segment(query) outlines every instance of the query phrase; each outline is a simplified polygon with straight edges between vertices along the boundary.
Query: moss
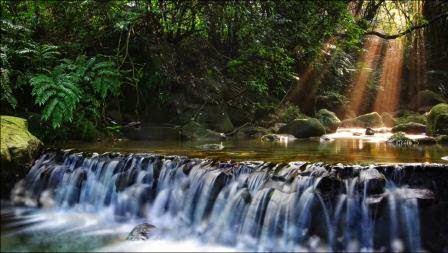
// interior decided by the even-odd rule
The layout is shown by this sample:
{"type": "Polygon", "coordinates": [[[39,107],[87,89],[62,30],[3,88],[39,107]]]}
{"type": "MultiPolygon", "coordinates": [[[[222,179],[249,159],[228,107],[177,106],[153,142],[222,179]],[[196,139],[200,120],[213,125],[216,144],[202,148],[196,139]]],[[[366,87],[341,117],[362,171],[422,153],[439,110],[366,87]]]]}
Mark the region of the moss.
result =
{"type": "Polygon", "coordinates": [[[339,126],[341,122],[334,112],[332,112],[326,109],[321,109],[316,113],[316,117],[322,124],[325,128],[327,133],[330,132],[334,132],[339,126]]]}
{"type": "Polygon", "coordinates": [[[225,137],[223,134],[207,129],[200,124],[194,121],[190,121],[189,123],[181,127],[181,136],[186,139],[191,140],[220,140],[224,138],[225,137]]]}
{"type": "Polygon", "coordinates": [[[439,135],[441,136],[437,136],[436,139],[437,143],[442,144],[443,144],[447,145],[448,143],[448,135],[439,135]]]}
{"type": "Polygon", "coordinates": [[[406,134],[402,132],[398,132],[394,134],[387,140],[387,143],[398,146],[410,146],[415,144],[416,142],[409,138],[404,135],[406,134]]]}
{"type": "Polygon", "coordinates": [[[27,121],[21,118],[9,116],[4,116],[0,116],[1,120],[1,157],[2,161],[14,162],[19,163],[25,163],[29,162],[42,144],[40,140],[30,133],[27,128],[27,121]]]}
{"type": "Polygon", "coordinates": [[[444,103],[442,103],[432,107],[432,108],[428,114],[427,118],[428,122],[428,133],[431,134],[444,134],[444,135],[448,134],[448,104],[444,103]]]}
{"type": "Polygon", "coordinates": [[[425,133],[426,131],[426,125],[418,123],[413,122],[409,122],[409,123],[400,124],[393,127],[391,131],[395,133],[396,132],[404,132],[410,134],[414,134],[425,133]]]}
{"type": "Polygon", "coordinates": [[[401,116],[397,118],[397,124],[404,124],[412,122],[416,123],[425,124],[426,126],[427,122],[427,119],[425,115],[423,115],[413,112],[404,112],[401,116]]]}
{"type": "Polygon", "coordinates": [[[347,119],[341,122],[341,125],[347,127],[361,127],[366,128],[370,127],[371,128],[380,127],[384,126],[382,119],[382,118],[377,112],[373,112],[367,114],[361,115],[355,118],[349,119],[347,119]]]}
{"type": "Polygon", "coordinates": [[[324,127],[320,122],[320,121],[314,118],[311,118],[307,119],[298,119],[294,120],[283,127],[279,130],[279,133],[283,133],[290,134],[296,137],[297,138],[305,138],[319,136],[324,135],[326,132],[324,127]]]}

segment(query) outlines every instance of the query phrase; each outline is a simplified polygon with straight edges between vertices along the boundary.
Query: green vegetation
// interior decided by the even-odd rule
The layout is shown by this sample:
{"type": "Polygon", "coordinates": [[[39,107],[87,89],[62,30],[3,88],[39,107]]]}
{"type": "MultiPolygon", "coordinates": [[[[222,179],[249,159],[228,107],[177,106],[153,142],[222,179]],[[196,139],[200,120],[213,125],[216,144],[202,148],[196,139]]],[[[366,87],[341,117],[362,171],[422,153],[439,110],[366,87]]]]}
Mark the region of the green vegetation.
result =
{"type": "MultiPolygon", "coordinates": [[[[428,45],[447,34],[447,21],[438,14],[448,10],[445,3],[435,6],[430,2],[424,2],[425,8],[436,11],[420,14],[410,4],[396,5],[381,0],[367,1],[196,1],[127,0],[119,1],[1,1],[1,31],[0,58],[1,62],[0,91],[1,113],[27,118],[33,133],[46,142],[68,139],[94,140],[101,136],[118,135],[127,123],[185,125],[195,120],[205,128],[227,133],[247,123],[268,128],[277,123],[285,123],[314,116],[321,109],[331,110],[342,120],[350,102],[358,71],[367,67],[361,60],[368,35],[389,39],[400,37],[405,41],[405,61],[411,62],[415,34],[419,26],[426,27],[428,45]],[[385,15],[389,10],[403,14],[412,13],[400,27],[394,23],[394,17],[385,15]],[[389,34],[374,33],[379,29],[389,34]]],[[[422,84],[414,84],[408,64],[404,67],[399,109],[419,110],[424,106],[447,100],[446,80],[448,75],[443,67],[448,55],[433,52],[447,52],[445,42],[428,49],[426,81],[422,84]],[[420,107],[409,105],[415,94],[419,94],[420,107]],[[421,93],[414,87],[421,87],[421,93]]],[[[375,98],[381,87],[381,68],[371,70],[359,115],[371,112],[375,98]]],[[[328,130],[333,131],[336,125],[318,115],[328,130]]],[[[398,119],[398,123],[425,122],[408,117],[398,119]]]]}

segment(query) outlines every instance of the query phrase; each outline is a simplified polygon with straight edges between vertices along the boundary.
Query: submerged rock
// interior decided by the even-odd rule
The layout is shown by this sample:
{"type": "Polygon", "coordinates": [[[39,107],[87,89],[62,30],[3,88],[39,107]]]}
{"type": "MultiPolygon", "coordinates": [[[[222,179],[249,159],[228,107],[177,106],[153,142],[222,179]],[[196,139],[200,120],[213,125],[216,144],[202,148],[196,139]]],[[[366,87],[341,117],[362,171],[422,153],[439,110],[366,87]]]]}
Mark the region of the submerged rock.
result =
{"type": "Polygon", "coordinates": [[[324,126],[317,119],[313,118],[308,118],[310,119],[298,119],[294,120],[283,127],[279,130],[279,134],[280,133],[290,134],[297,138],[304,138],[321,136],[325,134],[326,132],[324,126]]]}
{"type": "Polygon", "coordinates": [[[131,241],[146,240],[147,240],[153,237],[154,231],[157,228],[153,225],[148,223],[145,223],[138,225],[132,229],[132,230],[129,234],[126,239],[131,241]]]}
{"type": "Polygon", "coordinates": [[[418,134],[425,133],[427,129],[426,126],[426,125],[418,123],[412,122],[408,122],[410,123],[406,123],[397,125],[390,130],[394,133],[399,132],[403,132],[409,134],[418,134]]]}
{"type": "Polygon", "coordinates": [[[439,135],[441,136],[437,136],[436,139],[437,143],[442,144],[448,144],[448,135],[439,135]]]}
{"type": "Polygon", "coordinates": [[[225,148],[223,144],[221,143],[219,144],[205,144],[198,146],[199,149],[204,150],[223,150],[225,148]]]}
{"type": "Polygon", "coordinates": [[[428,124],[428,133],[431,134],[440,134],[447,135],[448,133],[448,104],[444,103],[442,103],[433,107],[428,114],[427,118],[428,124]]]}
{"type": "Polygon", "coordinates": [[[332,112],[326,109],[321,109],[316,113],[316,117],[322,124],[325,128],[327,133],[334,132],[336,131],[339,126],[341,122],[334,112],[332,112]]]}
{"type": "Polygon", "coordinates": [[[401,132],[398,132],[394,134],[387,140],[387,143],[398,146],[410,146],[415,144],[416,142],[413,140],[407,137],[406,137],[405,133],[401,132]]]}

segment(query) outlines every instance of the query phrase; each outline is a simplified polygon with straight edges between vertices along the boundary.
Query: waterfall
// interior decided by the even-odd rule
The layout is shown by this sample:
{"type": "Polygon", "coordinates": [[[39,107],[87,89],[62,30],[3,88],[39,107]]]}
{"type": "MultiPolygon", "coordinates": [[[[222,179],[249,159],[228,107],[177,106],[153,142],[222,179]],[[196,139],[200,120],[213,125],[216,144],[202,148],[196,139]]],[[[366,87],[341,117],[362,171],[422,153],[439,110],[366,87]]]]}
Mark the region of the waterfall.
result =
{"type": "Polygon", "coordinates": [[[86,154],[56,151],[46,153],[37,160],[24,180],[18,183],[12,193],[12,200],[16,203],[38,206],[51,206],[63,210],[80,210],[94,214],[111,210],[109,219],[120,223],[143,218],[163,230],[164,236],[180,239],[186,236],[194,236],[200,240],[247,250],[270,251],[373,251],[377,250],[396,251],[422,251],[419,212],[419,201],[422,197],[406,184],[404,169],[399,166],[391,171],[390,167],[331,165],[293,162],[288,164],[273,164],[261,162],[224,162],[175,156],[162,156],[151,154],[86,154]]]}

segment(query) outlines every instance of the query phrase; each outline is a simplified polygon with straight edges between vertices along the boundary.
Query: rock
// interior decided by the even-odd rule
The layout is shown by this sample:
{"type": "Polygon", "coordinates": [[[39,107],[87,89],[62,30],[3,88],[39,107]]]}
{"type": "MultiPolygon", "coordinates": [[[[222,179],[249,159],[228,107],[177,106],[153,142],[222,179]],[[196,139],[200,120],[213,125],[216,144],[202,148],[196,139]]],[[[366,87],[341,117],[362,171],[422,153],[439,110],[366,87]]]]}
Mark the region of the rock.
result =
{"type": "Polygon", "coordinates": [[[310,119],[298,119],[294,120],[283,127],[279,130],[279,134],[280,133],[290,134],[297,138],[306,138],[310,137],[321,136],[325,134],[325,129],[323,125],[317,119],[313,118],[308,118],[310,119]]]}
{"type": "Polygon", "coordinates": [[[364,191],[365,190],[367,194],[378,194],[384,192],[384,188],[386,183],[386,179],[384,175],[380,173],[377,169],[373,168],[369,168],[361,171],[359,177],[359,186],[362,191],[364,191]]]}
{"type": "Polygon", "coordinates": [[[268,134],[261,137],[261,141],[266,142],[283,142],[281,141],[287,142],[296,139],[293,135],[283,134],[268,134]]]}
{"type": "Polygon", "coordinates": [[[208,128],[221,132],[229,132],[235,128],[228,114],[226,109],[220,106],[207,105],[197,114],[196,121],[208,128]]]}
{"type": "Polygon", "coordinates": [[[440,144],[448,144],[448,135],[439,135],[441,136],[437,136],[436,139],[437,143],[440,144]]]}
{"type": "Polygon", "coordinates": [[[427,118],[428,122],[428,133],[434,135],[434,134],[438,134],[447,135],[448,133],[448,104],[444,103],[441,103],[433,107],[432,108],[428,114],[427,118]]]}
{"type": "Polygon", "coordinates": [[[381,115],[381,116],[384,126],[388,127],[392,127],[396,125],[397,124],[397,120],[392,116],[392,114],[385,112],[384,111],[381,115]]]}
{"type": "Polygon", "coordinates": [[[2,186],[2,195],[9,192],[17,181],[21,178],[24,177],[27,172],[30,165],[43,145],[41,141],[28,131],[27,120],[21,118],[10,116],[5,116],[0,116],[1,134],[1,173],[0,171],[1,176],[0,183],[2,186]]]}
{"type": "Polygon", "coordinates": [[[347,105],[345,97],[335,93],[331,93],[329,94],[320,96],[316,96],[316,102],[315,100],[316,109],[317,111],[321,109],[330,108],[340,117],[344,114],[343,113],[346,109],[346,105],[347,105]]]}
{"type": "Polygon", "coordinates": [[[397,114],[400,116],[398,116],[396,124],[403,124],[413,122],[422,124],[426,125],[427,123],[427,119],[425,115],[420,114],[410,111],[402,111],[397,114]]]}
{"type": "Polygon", "coordinates": [[[441,95],[430,90],[422,90],[417,93],[417,94],[413,99],[415,105],[413,109],[418,110],[416,109],[421,109],[424,111],[426,111],[432,107],[438,104],[447,102],[441,95]]]}
{"type": "Polygon", "coordinates": [[[269,135],[265,135],[261,137],[261,141],[266,142],[279,142],[281,137],[276,134],[267,134],[269,135]]]}
{"type": "Polygon", "coordinates": [[[362,136],[362,133],[360,132],[353,132],[352,135],[355,136],[362,136]]]}
{"type": "Polygon", "coordinates": [[[322,124],[325,128],[327,133],[335,132],[336,130],[339,126],[341,122],[334,112],[332,112],[326,109],[321,109],[316,113],[316,117],[322,124]]]}
{"type": "Polygon", "coordinates": [[[366,128],[365,135],[373,136],[375,133],[375,131],[371,128],[366,128]]]}
{"type": "Polygon", "coordinates": [[[341,123],[341,126],[348,127],[357,127],[368,128],[366,127],[374,128],[381,127],[383,126],[383,122],[381,117],[377,112],[374,112],[362,115],[361,115],[355,118],[343,120],[341,123]]]}
{"type": "Polygon", "coordinates": [[[425,136],[427,137],[420,138],[416,140],[417,143],[421,145],[429,145],[436,144],[437,142],[435,138],[430,136],[425,136]]]}
{"type": "Polygon", "coordinates": [[[223,144],[221,143],[219,144],[205,144],[198,146],[199,149],[204,150],[223,150],[225,148],[223,144]]]}
{"type": "Polygon", "coordinates": [[[155,226],[148,223],[144,223],[139,225],[138,225],[132,229],[132,230],[129,234],[126,239],[129,240],[134,241],[143,240],[147,240],[153,237],[154,231],[156,228],[155,226]]]}
{"type": "Polygon", "coordinates": [[[181,127],[181,137],[188,140],[220,140],[225,139],[225,135],[223,133],[219,133],[205,128],[200,124],[194,121],[190,121],[189,123],[181,127]]]}
{"type": "Polygon", "coordinates": [[[268,129],[271,131],[277,133],[282,127],[286,126],[286,123],[276,123],[271,127],[268,129]]]}
{"type": "Polygon", "coordinates": [[[387,141],[387,143],[398,146],[410,146],[416,143],[415,142],[415,141],[405,136],[405,133],[401,132],[396,132],[398,133],[394,133],[387,141]]]}
{"type": "Polygon", "coordinates": [[[406,123],[397,125],[390,130],[394,133],[399,132],[403,132],[409,134],[417,134],[426,133],[427,128],[425,127],[427,126],[419,123],[412,122],[408,122],[410,123],[406,123]]]}
{"type": "Polygon", "coordinates": [[[246,126],[238,130],[237,135],[236,133],[237,138],[244,139],[259,138],[267,134],[269,134],[269,132],[266,128],[255,126],[246,126]]]}

